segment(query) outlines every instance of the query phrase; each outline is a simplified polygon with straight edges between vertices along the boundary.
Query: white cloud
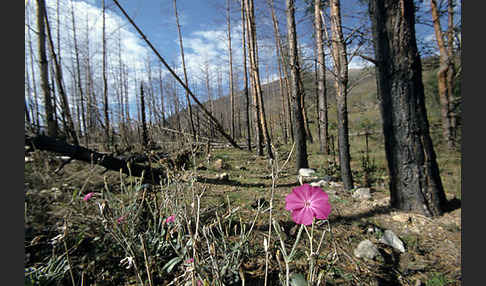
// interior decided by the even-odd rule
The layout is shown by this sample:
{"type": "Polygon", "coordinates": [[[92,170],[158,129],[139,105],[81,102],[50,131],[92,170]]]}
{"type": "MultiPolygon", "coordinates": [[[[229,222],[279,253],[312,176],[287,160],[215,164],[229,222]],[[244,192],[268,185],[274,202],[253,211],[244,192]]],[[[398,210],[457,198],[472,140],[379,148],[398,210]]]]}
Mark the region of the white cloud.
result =
{"type": "MultiPolygon", "coordinates": [[[[81,59],[81,66],[85,63],[89,43],[89,52],[91,69],[93,73],[95,88],[101,88],[102,44],[102,10],[97,6],[95,0],[74,1],[68,0],[59,0],[59,6],[61,55],[63,59],[63,73],[65,77],[64,81],[68,95],[73,103],[71,81],[68,77],[75,68],[70,57],[74,57],[74,46],[71,10],[74,6],[74,15],[76,23],[77,42],[81,59]]],[[[110,102],[115,102],[116,99],[114,73],[110,72],[113,68],[117,69],[119,60],[118,55],[118,37],[121,38],[122,59],[128,70],[130,100],[134,102],[133,81],[136,72],[139,79],[144,70],[144,64],[148,50],[138,35],[130,30],[127,21],[107,8],[106,13],[107,58],[110,102]]],[[[46,4],[53,40],[57,46],[57,0],[47,0],[46,4]]],[[[28,16],[31,28],[36,31],[36,6],[35,1],[28,1],[28,16]]],[[[31,32],[34,56],[37,50],[37,43],[35,32],[31,32]]],[[[82,81],[85,81],[86,73],[82,73],[82,81]]],[[[29,57],[26,53],[26,61],[30,61],[29,57]]],[[[29,45],[26,40],[25,46],[29,45]]],[[[82,66],[82,71],[86,68],[82,66]]]]}

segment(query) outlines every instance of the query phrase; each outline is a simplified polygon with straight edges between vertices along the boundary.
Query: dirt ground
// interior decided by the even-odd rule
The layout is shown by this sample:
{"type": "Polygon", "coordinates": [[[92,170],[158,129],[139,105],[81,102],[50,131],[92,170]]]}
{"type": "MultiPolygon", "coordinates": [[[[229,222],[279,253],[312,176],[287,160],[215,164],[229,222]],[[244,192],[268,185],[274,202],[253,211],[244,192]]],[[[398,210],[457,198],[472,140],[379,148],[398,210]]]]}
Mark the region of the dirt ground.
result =
{"type": "MultiPolygon", "coordinates": [[[[461,285],[461,202],[452,194],[446,193],[451,208],[440,218],[429,218],[421,215],[401,212],[389,208],[389,195],[383,184],[371,186],[371,200],[354,200],[351,191],[345,191],[338,180],[323,189],[329,193],[332,210],[329,220],[332,234],[326,238],[323,249],[323,253],[334,253],[331,260],[318,260],[321,268],[325,270],[323,285],[461,285]],[[365,239],[369,239],[377,246],[381,255],[373,260],[355,257],[353,253],[358,243],[365,239]],[[401,239],[405,246],[405,252],[401,253],[386,245],[380,243],[379,239],[385,230],[391,230],[401,239]]],[[[49,165],[48,160],[53,156],[44,154],[36,161],[26,164],[25,175],[26,207],[26,266],[45,260],[42,247],[47,245],[62,221],[63,212],[55,206],[64,200],[68,201],[74,190],[82,189],[84,193],[102,188],[105,183],[119,185],[119,174],[80,162],[73,162],[64,167],[62,171],[55,173],[56,164],[49,165]]],[[[251,212],[251,206],[257,198],[269,199],[269,195],[272,184],[271,172],[265,160],[251,154],[244,155],[237,157],[224,157],[228,168],[221,169],[213,167],[214,161],[205,165],[209,168],[197,172],[199,186],[208,188],[207,202],[223,197],[231,198],[232,204],[239,204],[244,212],[251,212]],[[222,172],[228,173],[229,178],[224,180],[217,179],[222,172]]],[[[274,214],[291,236],[296,234],[288,211],[284,210],[284,197],[298,184],[295,173],[288,167],[282,171],[276,182],[274,201],[274,214]]],[[[255,257],[247,260],[243,266],[249,277],[261,277],[264,263],[263,257],[255,257]]],[[[268,228],[267,218],[263,216],[258,223],[255,247],[262,248],[264,234],[268,228]]],[[[277,271],[277,257],[272,257],[270,269],[277,271]]],[[[304,269],[303,263],[296,265],[297,269],[304,269]]],[[[253,285],[249,279],[247,285],[253,285]]]]}

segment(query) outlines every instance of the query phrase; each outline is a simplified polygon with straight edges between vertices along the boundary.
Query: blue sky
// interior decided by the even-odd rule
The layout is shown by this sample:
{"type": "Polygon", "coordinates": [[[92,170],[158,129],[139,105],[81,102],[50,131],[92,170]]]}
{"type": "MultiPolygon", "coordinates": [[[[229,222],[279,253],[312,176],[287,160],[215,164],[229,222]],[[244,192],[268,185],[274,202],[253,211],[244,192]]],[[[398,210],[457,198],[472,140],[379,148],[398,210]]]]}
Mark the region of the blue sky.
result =
{"type": "MultiPolygon", "coordinates": [[[[209,63],[212,83],[215,87],[218,72],[222,73],[223,94],[227,94],[228,61],[226,27],[226,0],[177,0],[177,4],[184,44],[185,58],[190,80],[200,85],[203,78],[202,71],[204,66],[209,63]]],[[[182,72],[180,66],[180,51],[174,13],[173,0],[119,0],[119,2],[168,63],[175,66],[182,79],[182,72]]],[[[118,60],[116,52],[120,35],[124,63],[130,71],[129,77],[133,79],[148,78],[146,62],[148,57],[153,65],[153,76],[157,76],[159,64],[153,53],[124,17],[112,0],[106,0],[107,8],[107,28],[109,51],[108,60],[110,66],[116,68],[118,60]]],[[[61,42],[63,55],[71,54],[72,44],[70,33],[70,7],[73,2],[77,21],[78,37],[82,39],[86,38],[86,25],[88,25],[90,52],[95,67],[94,76],[100,78],[101,46],[101,0],[59,0],[62,6],[61,13],[61,42]]],[[[259,56],[262,82],[276,78],[276,59],[271,18],[266,0],[255,0],[259,56]]],[[[312,25],[310,18],[303,18],[303,0],[297,0],[297,12],[296,16],[298,39],[304,58],[313,58],[312,25]]],[[[235,74],[241,73],[242,62],[241,43],[241,30],[239,1],[232,0],[232,41],[234,70],[235,74]]],[[[359,12],[366,12],[366,7],[360,6],[358,0],[341,0],[343,25],[355,25],[361,20],[368,21],[366,13],[360,16],[359,12]]],[[[281,33],[286,34],[285,0],[274,0],[281,33]]],[[[435,47],[435,38],[432,27],[417,25],[417,38],[426,41],[435,47]]],[[[58,0],[46,0],[49,16],[51,20],[51,29],[55,29],[56,5],[58,0]]],[[[30,25],[35,24],[35,0],[26,0],[29,10],[30,25]]],[[[425,7],[421,11],[426,19],[431,16],[426,12],[430,1],[426,0],[420,3],[425,7]]],[[[356,58],[350,63],[351,68],[363,66],[364,62],[356,58]]],[[[65,60],[66,75],[70,73],[69,61],[65,60]]],[[[26,63],[30,62],[26,41],[26,63]]],[[[133,80],[131,90],[135,89],[136,80],[133,80]]],[[[103,85],[94,83],[98,89],[103,85]]],[[[460,17],[456,14],[456,19],[460,22],[460,17]]],[[[200,99],[206,97],[202,92],[200,99]]],[[[352,44],[348,49],[353,50],[352,44]]],[[[136,93],[130,92],[132,97],[136,93]]],[[[34,50],[36,44],[33,40],[34,50]]],[[[307,60],[307,65],[312,63],[307,60]]],[[[164,67],[163,72],[167,73],[164,67]]]]}

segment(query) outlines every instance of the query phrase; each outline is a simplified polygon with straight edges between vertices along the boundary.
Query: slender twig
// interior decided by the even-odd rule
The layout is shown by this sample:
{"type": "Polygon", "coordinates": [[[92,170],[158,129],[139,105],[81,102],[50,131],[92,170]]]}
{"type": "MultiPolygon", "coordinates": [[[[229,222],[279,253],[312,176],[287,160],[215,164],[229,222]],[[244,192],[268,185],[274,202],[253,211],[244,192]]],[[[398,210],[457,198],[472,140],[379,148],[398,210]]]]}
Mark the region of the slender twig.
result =
{"type": "Polygon", "coordinates": [[[71,260],[69,255],[69,251],[67,245],[66,239],[67,233],[67,226],[68,228],[66,221],[64,221],[64,225],[63,242],[67,259],[69,266],[69,270],[72,284],[73,286],[77,285],[75,283],[74,276],[72,270],[72,265],[71,260]]]}
{"type": "Polygon", "coordinates": [[[144,240],[141,234],[139,234],[140,241],[142,246],[142,248],[144,255],[145,265],[150,286],[153,286],[151,273],[148,261],[148,259],[145,245],[144,240]]]}

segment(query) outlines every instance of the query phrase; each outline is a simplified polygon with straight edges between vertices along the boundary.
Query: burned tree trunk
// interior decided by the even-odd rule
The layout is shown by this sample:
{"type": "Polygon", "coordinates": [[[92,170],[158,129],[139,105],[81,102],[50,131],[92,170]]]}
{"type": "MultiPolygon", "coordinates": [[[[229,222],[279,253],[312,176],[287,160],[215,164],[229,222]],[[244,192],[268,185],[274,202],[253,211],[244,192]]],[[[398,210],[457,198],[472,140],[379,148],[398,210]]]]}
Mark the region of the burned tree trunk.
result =
{"type": "Polygon", "coordinates": [[[251,133],[250,124],[251,120],[250,113],[250,108],[248,84],[247,68],[246,51],[246,25],[243,23],[246,23],[246,18],[243,0],[240,1],[241,9],[242,33],[242,42],[243,64],[243,81],[244,87],[243,91],[245,99],[245,112],[246,118],[247,140],[248,150],[251,151],[251,133]]]}
{"type": "Polygon", "coordinates": [[[49,86],[48,67],[48,63],[46,54],[45,31],[45,0],[37,0],[37,18],[38,40],[38,45],[40,68],[41,87],[43,92],[44,102],[45,115],[45,119],[44,119],[47,124],[47,133],[49,136],[56,137],[58,133],[57,123],[54,117],[55,110],[53,104],[50,90],[49,86]]]}
{"type": "Polygon", "coordinates": [[[415,19],[413,1],[402,1],[398,0],[386,1],[372,0],[369,4],[376,62],[376,73],[378,92],[378,98],[383,125],[386,156],[388,163],[390,178],[390,184],[391,206],[400,210],[420,213],[429,216],[438,216],[443,213],[447,202],[440,176],[432,141],[429,134],[429,126],[425,103],[421,62],[417,48],[414,25],[415,19]]]}
{"type": "Polygon", "coordinates": [[[320,14],[321,8],[320,6],[321,0],[315,0],[314,5],[314,9],[315,17],[314,21],[316,37],[317,59],[317,65],[316,72],[317,82],[318,114],[318,123],[319,137],[320,151],[327,155],[329,154],[328,135],[328,117],[327,104],[325,62],[323,31],[323,23],[320,14]]]}
{"type": "Polygon", "coordinates": [[[54,152],[64,156],[68,156],[73,159],[89,163],[93,163],[114,171],[120,171],[125,174],[140,177],[143,175],[145,182],[157,184],[162,179],[165,177],[165,173],[159,169],[154,169],[136,164],[131,164],[127,161],[116,158],[107,154],[102,154],[86,148],[69,144],[64,141],[52,137],[41,135],[33,137],[26,137],[25,144],[39,150],[54,152]]]}
{"type": "Polygon", "coordinates": [[[345,189],[349,190],[353,188],[353,179],[350,164],[351,159],[350,154],[349,139],[347,106],[348,64],[345,39],[343,38],[340,5],[340,0],[331,0],[330,3],[332,42],[332,55],[334,62],[336,78],[335,81],[338,125],[338,137],[339,155],[341,172],[341,176],[345,189]]]}
{"type": "Polygon", "coordinates": [[[302,103],[301,98],[304,92],[301,79],[300,67],[297,54],[297,44],[295,18],[294,14],[295,9],[293,0],[286,0],[286,7],[289,50],[291,73],[291,89],[290,93],[292,98],[294,109],[294,113],[293,122],[295,134],[296,156],[296,169],[309,167],[308,166],[305,124],[302,112],[302,103]]]}

